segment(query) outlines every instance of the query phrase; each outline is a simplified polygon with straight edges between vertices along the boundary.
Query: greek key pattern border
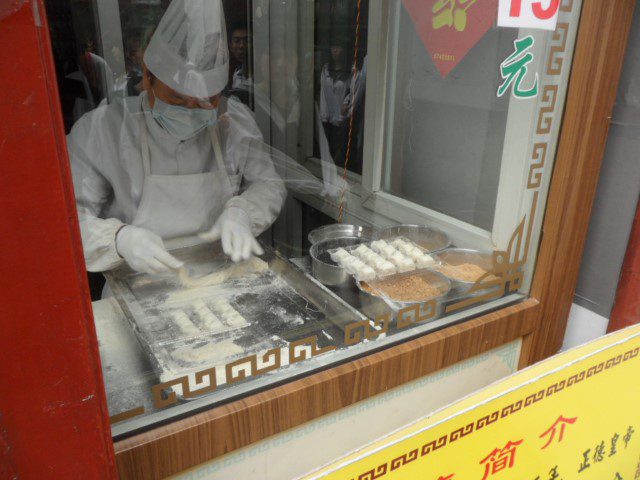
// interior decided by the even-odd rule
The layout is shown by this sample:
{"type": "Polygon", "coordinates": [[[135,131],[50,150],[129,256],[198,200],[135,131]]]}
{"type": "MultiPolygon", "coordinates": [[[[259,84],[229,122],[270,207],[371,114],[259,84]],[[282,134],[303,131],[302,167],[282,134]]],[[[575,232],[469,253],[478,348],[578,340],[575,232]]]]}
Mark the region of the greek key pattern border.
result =
{"type": "Polygon", "coordinates": [[[484,428],[495,424],[505,418],[516,414],[535,404],[551,397],[599,374],[631,360],[637,359],[640,353],[640,347],[636,347],[621,354],[609,358],[599,363],[587,367],[575,374],[566,377],[557,382],[550,384],[535,392],[497,409],[491,413],[457,428],[446,434],[430,440],[417,448],[413,447],[410,451],[389,460],[373,469],[363,472],[349,480],[375,480],[383,477],[388,473],[403,467],[418,459],[426,456],[435,451],[445,447],[484,428]]]}
{"type": "MultiPolygon", "coordinates": [[[[533,192],[531,211],[522,220],[511,237],[507,250],[493,252],[493,269],[478,280],[469,290],[470,297],[446,306],[445,315],[474,305],[490,301],[519,290],[524,280],[523,268],[527,261],[543,172],[549,149],[549,141],[540,138],[532,147],[527,185],[527,189],[533,192]]],[[[204,369],[191,375],[195,385],[191,385],[190,375],[186,375],[154,385],[151,389],[154,407],[160,409],[179,403],[179,399],[175,392],[175,387],[180,387],[183,398],[190,399],[213,392],[217,389],[216,368],[223,368],[227,384],[232,384],[276,370],[286,365],[281,348],[274,348],[262,354],[256,354],[236,360],[223,366],[204,369]]],[[[364,320],[349,323],[345,329],[344,344],[350,346],[372,340],[389,331],[393,325],[399,330],[433,319],[436,315],[436,302],[432,301],[423,304],[406,307],[399,311],[396,319],[387,314],[378,316],[372,321],[364,320]]],[[[553,35],[546,64],[546,74],[550,77],[560,77],[566,52],[569,26],[568,22],[559,22],[553,35]]],[[[536,122],[536,135],[545,136],[552,130],[559,89],[557,83],[543,86],[536,122]]],[[[289,364],[297,363],[336,350],[335,346],[319,348],[317,336],[312,336],[291,343],[287,348],[289,364]]],[[[146,413],[144,407],[140,406],[110,417],[111,425],[146,413]]],[[[563,0],[560,10],[571,13],[575,0],[563,0]]],[[[386,474],[380,470],[361,480],[375,479],[386,474]]],[[[460,438],[469,434],[471,430],[463,428],[453,437],[460,438]]],[[[398,460],[398,465],[415,461],[413,457],[408,456],[403,460],[398,460]]],[[[437,441],[431,448],[441,448],[437,441]]]]}
{"type": "MultiPolygon", "coordinates": [[[[209,367],[196,372],[153,385],[150,389],[155,409],[163,409],[179,403],[180,399],[175,388],[181,389],[181,396],[187,399],[192,399],[215,392],[218,388],[217,379],[217,371],[221,369],[228,386],[278,369],[284,366],[294,364],[331,352],[338,347],[331,345],[319,347],[317,336],[310,336],[290,343],[287,347],[271,349],[263,353],[255,354],[235,360],[225,365],[209,367]]],[[[435,300],[404,307],[393,317],[388,313],[378,315],[372,321],[366,320],[356,321],[346,325],[344,333],[344,344],[348,346],[375,339],[381,335],[392,330],[402,330],[432,320],[438,314],[435,300]]],[[[109,417],[112,424],[133,418],[146,413],[142,406],[109,417]]]]}
{"type": "MultiPolygon", "coordinates": [[[[536,120],[535,139],[530,156],[527,189],[533,193],[531,210],[524,217],[512,235],[506,251],[494,251],[493,256],[493,269],[479,279],[468,291],[473,296],[447,306],[445,312],[450,313],[481,303],[496,299],[519,290],[524,280],[523,268],[527,262],[539,195],[539,189],[542,185],[543,170],[547,161],[550,148],[549,139],[545,137],[551,133],[555,121],[560,121],[556,114],[560,106],[558,100],[560,86],[557,82],[562,72],[566,55],[569,32],[569,22],[559,21],[551,39],[546,65],[545,73],[550,82],[542,87],[536,120]]],[[[564,0],[559,10],[571,13],[575,0],[564,0]]]]}

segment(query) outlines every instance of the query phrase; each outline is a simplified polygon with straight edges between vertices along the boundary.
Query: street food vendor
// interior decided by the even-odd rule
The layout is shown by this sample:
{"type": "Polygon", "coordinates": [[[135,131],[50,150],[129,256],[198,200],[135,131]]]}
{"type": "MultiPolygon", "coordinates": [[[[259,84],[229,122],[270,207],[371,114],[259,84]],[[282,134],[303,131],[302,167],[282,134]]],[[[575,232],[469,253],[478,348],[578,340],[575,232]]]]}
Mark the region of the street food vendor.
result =
{"type": "Polygon", "coordinates": [[[220,94],[227,82],[229,58],[221,0],[172,0],[144,52],[143,90],[139,96],[117,99],[86,114],[76,123],[67,137],[86,264],[89,271],[107,271],[126,261],[134,270],[154,274],[162,274],[181,267],[182,263],[166,251],[163,239],[199,234],[205,240],[221,239],[223,249],[235,262],[263,252],[255,237],[269,227],[278,216],[286,195],[284,184],[262,146],[263,140],[250,111],[233,97],[225,101],[220,94]]]}

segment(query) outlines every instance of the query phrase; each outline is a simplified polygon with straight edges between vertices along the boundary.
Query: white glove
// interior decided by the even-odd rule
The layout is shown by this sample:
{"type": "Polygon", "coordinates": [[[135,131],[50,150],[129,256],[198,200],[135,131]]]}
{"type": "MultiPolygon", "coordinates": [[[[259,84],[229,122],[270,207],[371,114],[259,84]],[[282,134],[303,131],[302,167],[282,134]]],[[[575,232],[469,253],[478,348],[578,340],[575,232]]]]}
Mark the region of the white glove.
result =
{"type": "Polygon", "coordinates": [[[172,269],[180,269],[184,264],[166,251],[161,237],[148,230],[130,225],[127,225],[119,230],[116,236],[116,249],[119,255],[124,258],[128,265],[136,271],[151,274],[162,274],[172,272],[172,269]]]}
{"type": "Polygon", "coordinates": [[[207,241],[214,241],[221,238],[223,251],[231,257],[232,261],[236,262],[249,259],[252,253],[256,255],[262,255],[264,252],[254,237],[251,230],[251,222],[249,216],[242,208],[231,206],[224,210],[215,223],[210,231],[199,235],[203,239],[207,241]]]}

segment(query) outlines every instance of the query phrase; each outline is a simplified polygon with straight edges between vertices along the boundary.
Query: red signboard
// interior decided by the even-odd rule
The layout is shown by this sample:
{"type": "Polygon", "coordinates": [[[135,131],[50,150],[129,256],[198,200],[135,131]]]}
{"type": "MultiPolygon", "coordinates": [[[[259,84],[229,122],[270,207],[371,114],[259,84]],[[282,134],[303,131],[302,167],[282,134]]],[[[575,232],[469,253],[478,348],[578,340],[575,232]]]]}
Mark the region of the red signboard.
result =
{"type": "Polygon", "coordinates": [[[417,32],[443,78],[447,76],[463,59],[493,25],[497,19],[498,0],[403,0],[403,4],[410,16],[417,32]]]}

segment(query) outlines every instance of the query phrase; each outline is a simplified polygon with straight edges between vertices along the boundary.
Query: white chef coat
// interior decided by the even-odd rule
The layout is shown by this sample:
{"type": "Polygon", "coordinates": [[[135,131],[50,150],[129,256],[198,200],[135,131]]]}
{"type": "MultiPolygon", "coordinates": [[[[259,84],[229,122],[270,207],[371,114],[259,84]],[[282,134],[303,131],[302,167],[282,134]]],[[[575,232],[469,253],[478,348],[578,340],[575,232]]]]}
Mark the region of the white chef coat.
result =
{"type": "MultiPolygon", "coordinates": [[[[100,107],[83,116],[73,127],[67,139],[86,264],[89,271],[105,271],[117,266],[123,261],[115,249],[115,235],[123,225],[132,223],[136,216],[142,195],[145,176],[141,152],[140,115],[144,115],[144,120],[148,133],[151,172],[156,175],[184,175],[208,172],[218,168],[210,138],[206,130],[192,139],[181,142],[175,139],[159,126],[152,116],[146,92],[137,97],[128,97],[100,107]]],[[[224,208],[235,206],[244,209],[251,219],[253,235],[258,235],[272,224],[278,215],[286,196],[286,190],[263,146],[262,137],[250,112],[241,102],[232,98],[218,120],[221,146],[228,175],[232,178],[240,175],[241,181],[239,193],[227,201],[224,208]]]]}
{"type": "Polygon", "coordinates": [[[347,111],[350,112],[352,106],[351,104],[352,100],[356,106],[353,108],[358,108],[366,89],[367,58],[365,55],[362,68],[360,71],[356,71],[351,80],[350,85],[350,90],[344,101],[344,105],[347,111]]]}

